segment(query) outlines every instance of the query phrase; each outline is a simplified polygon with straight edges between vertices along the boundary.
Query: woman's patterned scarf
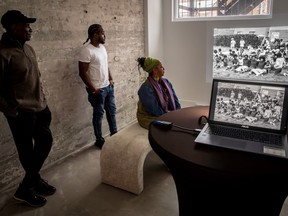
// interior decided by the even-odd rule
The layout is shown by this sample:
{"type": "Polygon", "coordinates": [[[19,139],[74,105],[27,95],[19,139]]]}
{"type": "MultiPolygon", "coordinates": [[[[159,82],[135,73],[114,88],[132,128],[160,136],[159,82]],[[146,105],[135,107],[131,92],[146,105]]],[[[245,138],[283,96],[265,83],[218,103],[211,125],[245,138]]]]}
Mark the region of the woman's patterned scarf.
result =
{"type": "Polygon", "coordinates": [[[149,75],[148,79],[156,93],[157,97],[157,99],[162,109],[166,112],[171,111],[176,109],[175,101],[174,99],[173,92],[170,86],[166,80],[161,78],[158,82],[151,77],[149,75]]]}

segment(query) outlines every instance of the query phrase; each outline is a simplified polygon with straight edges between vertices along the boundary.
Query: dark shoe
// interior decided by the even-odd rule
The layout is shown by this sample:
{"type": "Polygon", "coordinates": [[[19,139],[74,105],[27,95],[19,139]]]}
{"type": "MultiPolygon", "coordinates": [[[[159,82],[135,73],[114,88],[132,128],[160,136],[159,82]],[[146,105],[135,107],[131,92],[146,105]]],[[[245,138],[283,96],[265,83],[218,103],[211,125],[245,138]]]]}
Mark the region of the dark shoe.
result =
{"type": "Polygon", "coordinates": [[[117,131],[113,131],[115,132],[110,133],[110,136],[112,136],[117,133],[117,131]]]}
{"type": "Polygon", "coordinates": [[[40,179],[38,182],[35,187],[35,191],[37,195],[48,196],[52,195],[56,192],[56,188],[51,185],[48,184],[48,182],[41,178],[40,179]]]}
{"type": "Polygon", "coordinates": [[[100,149],[102,149],[103,146],[105,142],[105,140],[106,139],[102,138],[98,140],[97,140],[94,145],[100,149]]]}
{"type": "Polygon", "coordinates": [[[27,188],[23,187],[20,183],[20,185],[15,194],[14,195],[14,199],[19,200],[17,201],[25,202],[31,206],[36,207],[40,207],[45,205],[47,201],[44,197],[39,196],[35,194],[35,191],[31,188],[27,188]]]}

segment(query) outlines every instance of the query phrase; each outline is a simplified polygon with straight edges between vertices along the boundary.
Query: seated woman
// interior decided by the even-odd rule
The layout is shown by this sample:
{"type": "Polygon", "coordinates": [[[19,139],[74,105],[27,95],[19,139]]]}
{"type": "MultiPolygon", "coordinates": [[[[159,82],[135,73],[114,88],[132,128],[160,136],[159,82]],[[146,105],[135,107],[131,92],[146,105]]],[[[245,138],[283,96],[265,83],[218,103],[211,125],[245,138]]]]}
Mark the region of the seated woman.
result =
{"type": "Polygon", "coordinates": [[[238,72],[242,73],[247,72],[250,66],[250,62],[251,63],[249,58],[247,54],[245,54],[243,60],[243,64],[236,68],[236,72],[238,72]]]}
{"type": "Polygon", "coordinates": [[[257,76],[262,75],[267,73],[267,69],[266,65],[267,63],[265,57],[266,56],[260,56],[259,59],[259,61],[257,65],[257,68],[255,68],[251,70],[251,74],[253,73],[257,76]]]}
{"type": "Polygon", "coordinates": [[[151,122],[155,120],[159,116],[170,111],[182,108],[171,83],[167,79],[163,78],[164,72],[164,68],[159,60],[154,58],[146,57],[142,57],[137,59],[138,65],[138,69],[142,68],[145,71],[149,74],[145,82],[143,83],[138,91],[139,99],[137,113],[137,119],[139,124],[144,128],[148,129],[151,122]]]}
{"type": "Polygon", "coordinates": [[[254,53],[251,57],[249,70],[251,70],[257,68],[258,62],[257,58],[255,57],[257,57],[254,53]]]}
{"type": "Polygon", "coordinates": [[[275,75],[281,75],[282,70],[284,65],[285,65],[285,59],[279,51],[276,55],[276,58],[275,63],[273,66],[272,64],[271,71],[273,71],[275,75]]]}

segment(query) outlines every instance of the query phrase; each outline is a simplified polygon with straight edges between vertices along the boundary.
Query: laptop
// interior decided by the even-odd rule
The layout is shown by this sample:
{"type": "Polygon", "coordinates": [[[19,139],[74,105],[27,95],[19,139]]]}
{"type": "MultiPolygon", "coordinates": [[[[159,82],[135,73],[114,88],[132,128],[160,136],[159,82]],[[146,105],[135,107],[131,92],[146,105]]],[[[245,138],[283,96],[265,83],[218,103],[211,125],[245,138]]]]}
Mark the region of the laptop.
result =
{"type": "Polygon", "coordinates": [[[194,142],[201,144],[226,148],[279,157],[288,158],[287,131],[288,92],[288,86],[283,83],[263,83],[256,81],[214,79],[213,81],[208,120],[204,127],[196,138],[194,142]]]}

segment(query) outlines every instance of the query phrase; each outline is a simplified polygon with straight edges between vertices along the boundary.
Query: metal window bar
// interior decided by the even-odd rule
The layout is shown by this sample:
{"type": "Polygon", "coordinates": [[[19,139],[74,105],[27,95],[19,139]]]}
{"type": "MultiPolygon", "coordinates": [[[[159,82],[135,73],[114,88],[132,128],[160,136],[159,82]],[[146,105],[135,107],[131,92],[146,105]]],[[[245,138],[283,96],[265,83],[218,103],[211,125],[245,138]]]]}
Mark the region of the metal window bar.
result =
{"type": "Polygon", "coordinates": [[[270,13],[269,5],[271,4],[270,0],[178,0],[178,13],[180,18],[189,17],[201,17],[214,16],[215,13],[216,16],[243,15],[261,15],[270,13]]]}

